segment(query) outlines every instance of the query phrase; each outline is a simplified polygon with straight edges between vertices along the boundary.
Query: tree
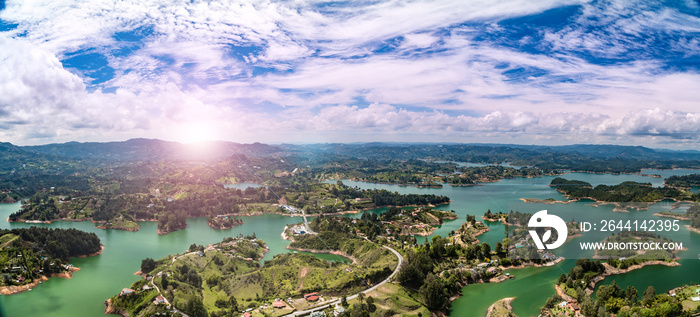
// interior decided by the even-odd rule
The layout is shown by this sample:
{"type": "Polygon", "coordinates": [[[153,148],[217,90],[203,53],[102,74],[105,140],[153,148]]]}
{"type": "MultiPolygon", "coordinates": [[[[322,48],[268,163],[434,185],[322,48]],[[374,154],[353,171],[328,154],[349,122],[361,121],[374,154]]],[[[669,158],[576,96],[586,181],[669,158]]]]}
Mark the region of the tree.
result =
{"type": "Polygon", "coordinates": [[[362,304],[365,298],[365,294],[361,292],[359,293],[358,294],[358,299],[360,303],[361,304],[362,304]]]}
{"type": "Polygon", "coordinates": [[[650,285],[644,292],[642,297],[641,304],[646,307],[650,307],[651,305],[654,301],[656,297],[656,292],[654,287],[650,285]]]}
{"type": "Polygon", "coordinates": [[[561,284],[566,283],[567,279],[567,278],[566,274],[562,274],[559,278],[557,282],[557,284],[561,284]]]}
{"type": "Polygon", "coordinates": [[[186,301],[185,306],[183,310],[189,315],[195,317],[207,317],[209,316],[200,297],[195,296],[186,301]]]}
{"type": "Polygon", "coordinates": [[[374,313],[372,312],[376,311],[376,306],[374,303],[374,299],[372,296],[368,296],[366,300],[367,308],[367,309],[370,313],[374,313]]]}
{"type": "Polygon", "coordinates": [[[147,259],[143,259],[141,265],[141,271],[143,274],[147,274],[154,270],[157,264],[156,265],[156,261],[151,258],[145,258],[147,259]]]}
{"type": "Polygon", "coordinates": [[[499,241],[496,243],[495,250],[496,254],[502,254],[503,252],[503,247],[501,241],[499,241]]]}
{"type": "Polygon", "coordinates": [[[438,277],[431,273],[429,273],[426,278],[423,286],[419,289],[419,293],[422,295],[425,300],[426,305],[428,309],[433,310],[440,310],[444,308],[447,303],[448,297],[443,283],[438,277]]]}
{"type": "Polygon", "coordinates": [[[489,244],[485,242],[481,245],[482,252],[484,257],[488,257],[489,256],[491,252],[491,248],[489,244]]]}
{"type": "Polygon", "coordinates": [[[609,298],[619,297],[621,289],[617,285],[615,280],[613,280],[613,282],[609,285],[604,285],[600,286],[600,287],[596,293],[596,297],[602,302],[607,302],[609,298]]]}

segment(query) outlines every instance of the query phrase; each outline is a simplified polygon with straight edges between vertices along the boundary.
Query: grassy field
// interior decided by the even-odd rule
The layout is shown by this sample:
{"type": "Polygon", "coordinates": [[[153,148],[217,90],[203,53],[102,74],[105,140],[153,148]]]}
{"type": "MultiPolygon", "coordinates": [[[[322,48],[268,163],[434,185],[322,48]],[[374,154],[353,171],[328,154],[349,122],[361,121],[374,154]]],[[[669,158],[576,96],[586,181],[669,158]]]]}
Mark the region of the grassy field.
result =
{"type": "Polygon", "coordinates": [[[0,248],[3,248],[10,244],[10,243],[18,238],[18,236],[14,234],[9,233],[0,237],[0,248]]]}
{"type": "MultiPolygon", "coordinates": [[[[420,295],[414,294],[411,293],[401,286],[391,283],[386,283],[379,288],[374,292],[367,294],[367,296],[371,296],[376,299],[374,302],[380,312],[377,316],[382,316],[384,311],[385,312],[390,310],[394,312],[394,316],[430,316],[431,314],[429,310],[419,302],[416,298],[420,298],[420,295]]],[[[350,304],[355,304],[358,300],[356,299],[348,302],[350,304]]]]}

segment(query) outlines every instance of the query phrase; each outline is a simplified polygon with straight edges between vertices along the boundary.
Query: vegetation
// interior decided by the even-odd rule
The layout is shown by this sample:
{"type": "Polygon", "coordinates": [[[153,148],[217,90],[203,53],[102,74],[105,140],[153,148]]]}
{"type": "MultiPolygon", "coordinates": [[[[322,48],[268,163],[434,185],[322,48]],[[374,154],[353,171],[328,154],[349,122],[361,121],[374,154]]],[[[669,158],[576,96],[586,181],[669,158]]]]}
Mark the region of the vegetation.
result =
{"type": "Polygon", "coordinates": [[[644,292],[640,300],[636,289],[632,286],[622,289],[614,281],[609,285],[601,285],[595,293],[595,297],[585,289],[592,278],[604,271],[604,266],[598,261],[578,260],[575,267],[571,269],[569,274],[562,274],[557,283],[564,293],[571,298],[568,303],[573,303],[577,306],[568,305],[564,307],[557,305],[564,300],[559,295],[555,295],[548,299],[542,311],[543,316],[568,316],[574,313],[574,308],[580,308],[580,313],[586,316],[598,316],[602,317],[615,316],[691,316],[698,305],[684,307],[683,303],[687,300],[687,294],[683,296],[670,296],[666,294],[657,294],[653,287],[649,286],[644,292]]]}
{"type": "MultiPolygon", "coordinates": [[[[353,294],[367,287],[362,281],[376,283],[384,279],[396,265],[396,256],[375,244],[359,239],[342,245],[356,259],[358,264],[332,263],[307,254],[281,253],[261,266],[258,262],[266,248],[264,241],[251,237],[226,238],[221,242],[209,247],[191,245],[188,253],[158,260],[144,259],[142,263],[142,272],[154,277],[151,282],[158,286],[162,293],[175,307],[192,316],[230,316],[241,312],[250,307],[257,307],[278,298],[301,298],[304,293],[318,292],[325,296],[336,296],[353,294]]],[[[157,312],[161,305],[152,303],[159,292],[148,289],[146,279],[132,284],[131,289],[136,290],[134,294],[113,296],[111,300],[113,306],[125,310],[133,316],[145,316],[157,312]]],[[[290,312],[291,308],[282,311],[290,312]]]]}
{"type": "Polygon", "coordinates": [[[696,204],[694,204],[686,211],[686,215],[690,220],[690,227],[697,229],[700,229],[700,205],[696,204]]]}
{"type": "Polygon", "coordinates": [[[640,183],[628,181],[617,185],[599,185],[592,187],[589,183],[573,180],[568,180],[561,178],[555,178],[551,183],[552,186],[556,186],[558,191],[562,192],[571,199],[576,199],[589,198],[597,201],[606,202],[654,202],[663,199],[673,199],[696,200],[700,198],[697,194],[686,194],[674,188],[668,187],[652,187],[650,183],[640,183]]]}
{"type": "MultiPolygon", "coordinates": [[[[609,249],[596,251],[596,258],[609,259],[631,259],[648,260],[670,260],[675,258],[674,253],[680,250],[672,249],[648,250],[644,250],[641,248],[631,247],[626,249],[609,249]]],[[[633,244],[644,243],[657,244],[662,247],[665,243],[671,243],[672,241],[666,237],[662,237],[653,232],[641,231],[622,231],[617,234],[613,233],[602,242],[606,243],[633,244]]],[[[624,265],[629,267],[629,264],[624,265]]]]}
{"type": "Polygon", "coordinates": [[[674,175],[667,178],[664,181],[667,186],[684,189],[688,189],[692,186],[700,186],[700,174],[692,174],[688,175],[684,175],[680,176],[674,175]]]}
{"type": "Polygon", "coordinates": [[[31,282],[40,277],[68,271],[67,263],[70,257],[85,256],[99,252],[101,247],[99,238],[93,233],[88,233],[74,229],[52,229],[31,227],[20,229],[4,230],[0,229],[0,271],[2,275],[0,286],[22,285],[31,282]]]}

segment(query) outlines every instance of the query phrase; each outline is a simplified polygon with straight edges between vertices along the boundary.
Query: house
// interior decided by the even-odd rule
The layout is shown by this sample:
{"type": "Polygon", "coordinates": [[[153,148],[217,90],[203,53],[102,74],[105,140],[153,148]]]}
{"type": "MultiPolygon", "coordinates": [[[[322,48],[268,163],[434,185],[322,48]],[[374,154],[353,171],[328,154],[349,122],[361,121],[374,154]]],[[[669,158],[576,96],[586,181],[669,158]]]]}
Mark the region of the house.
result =
{"type": "Polygon", "coordinates": [[[566,305],[566,307],[574,311],[575,314],[578,315],[580,314],[580,308],[576,301],[572,301],[566,305]]]}
{"type": "Polygon", "coordinates": [[[242,317],[252,317],[252,314],[249,312],[245,312],[245,313],[240,316],[242,317]]]}
{"type": "Polygon", "coordinates": [[[120,296],[130,295],[128,294],[133,294],[134,292],[134,290],[133,289],[125,288],[121,291],[120,296]]]}
{"type": "Polygon", "coordinates": [[[276,309],[281,309],[286,308],[286,304],[281,300],[276,300],[272,302],[272,307],[276,309]]]}
{"type": "Polygon", "coordinates": [[[322,311],[315,311],[317,312],[312,312],[310,315],[310,317],[321,317],[325,316],[325,313],[322,311]]]}
{"type": "Polygon", "coordinates": [[[337,316],[345,312],[345,309],[340,305],[336,304],[335,308],[334,309],[334,316],[337,316]]]}
{"type": "Polygon", "coordinates": [[[166,303],[165,298],[161,295],[159,295],[154,299],[153,304],[157,305],[164,304],[166,303]]]}
{"type": "Polygon", "coordinates": [[[305,294],[304,297],[307,301],[315,301],[319,299],[318,293],[316,292],[313,293],[305,294]]]}

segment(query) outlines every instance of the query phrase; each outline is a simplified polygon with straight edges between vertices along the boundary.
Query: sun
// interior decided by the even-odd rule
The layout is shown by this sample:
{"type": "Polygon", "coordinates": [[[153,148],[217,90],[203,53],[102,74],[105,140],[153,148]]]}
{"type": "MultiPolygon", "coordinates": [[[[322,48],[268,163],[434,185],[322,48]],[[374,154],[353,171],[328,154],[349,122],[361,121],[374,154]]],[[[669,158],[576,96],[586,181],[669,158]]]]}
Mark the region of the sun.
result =
{"type": "Polygon", "coordinates": [[[202,122],[191,122],[183,125],[179,128],[182,129],[177,133],[180,135],[179,140],[184,143],[196,143],[204,141],[210,141],[215,139],[215,131],[211,124],[209,124],[202,122]]]}

